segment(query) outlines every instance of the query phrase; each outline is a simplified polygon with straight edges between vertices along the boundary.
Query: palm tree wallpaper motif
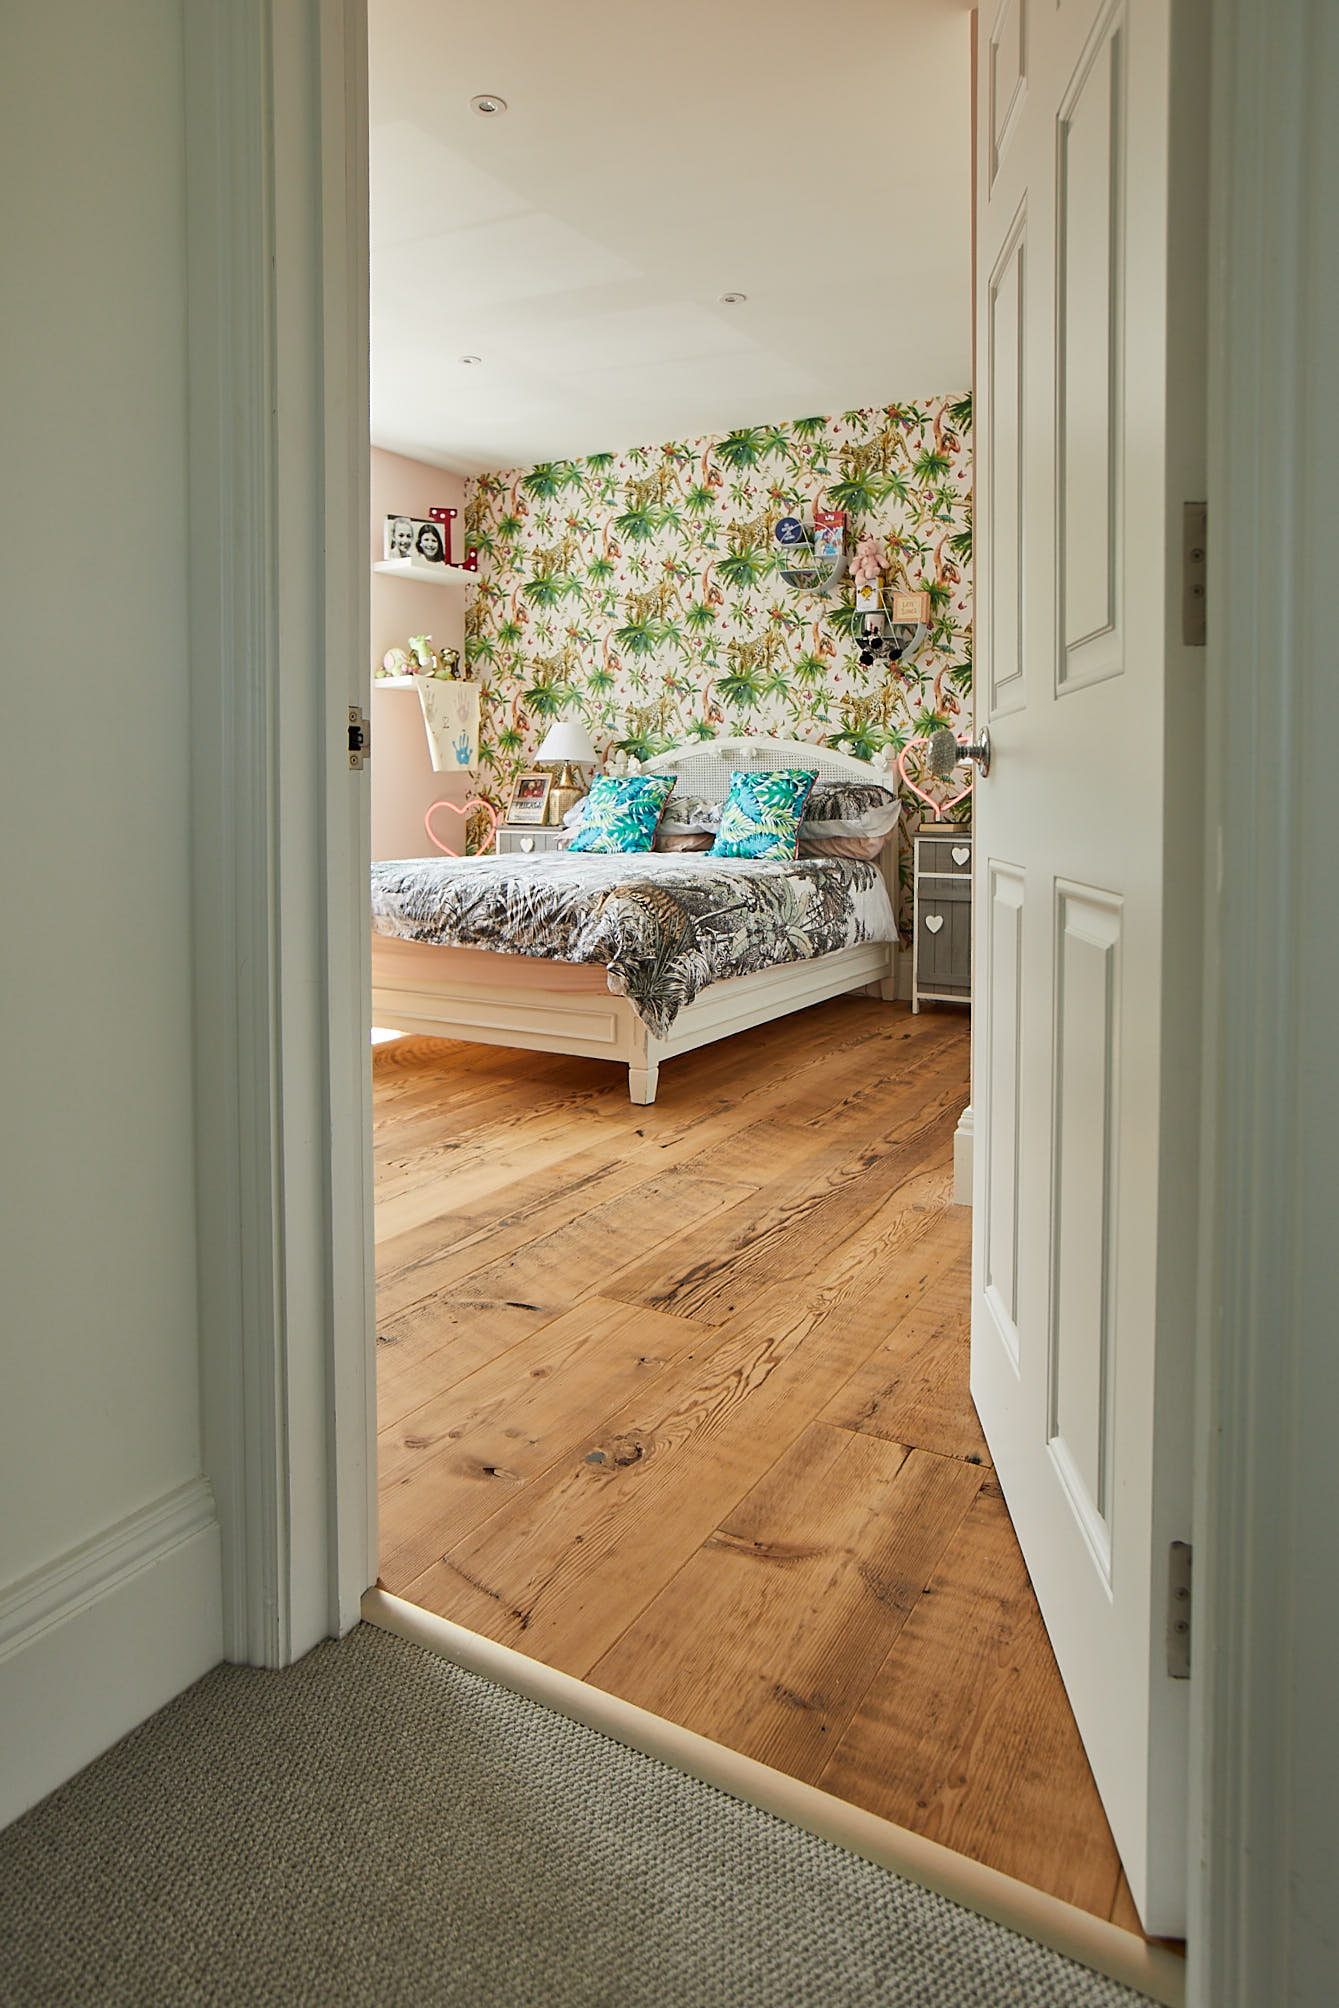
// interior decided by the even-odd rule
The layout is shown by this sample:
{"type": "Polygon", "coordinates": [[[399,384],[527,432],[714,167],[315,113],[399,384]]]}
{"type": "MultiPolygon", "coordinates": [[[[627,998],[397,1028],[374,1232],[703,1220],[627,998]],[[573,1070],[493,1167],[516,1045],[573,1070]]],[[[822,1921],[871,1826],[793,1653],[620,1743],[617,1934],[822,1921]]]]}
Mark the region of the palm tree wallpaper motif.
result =
{"type": "Polygon", "coordinates": [[[470,671],[482,685],[482,792],[498,803],[556,716],[580,715],[604,756],[647,757],[689,739],[750,732],[834,746],[867,758],[945,723],[961,731],[969,721],[971,682],[971,399],[959,395],[869,408],[472,477],[466,484],[466,543],[478,550],[478,577],[467,586],[466,645],[470,671]],[[884,582],[930,592],[933,628],[914,665],[861,667],[851,633],[850,587],[831,600],[785,584],[772,531],[783,514],[811,521],[814,507],[846,510],[848,551],[864,533],[878,537],[889,562],[884,582]]]}

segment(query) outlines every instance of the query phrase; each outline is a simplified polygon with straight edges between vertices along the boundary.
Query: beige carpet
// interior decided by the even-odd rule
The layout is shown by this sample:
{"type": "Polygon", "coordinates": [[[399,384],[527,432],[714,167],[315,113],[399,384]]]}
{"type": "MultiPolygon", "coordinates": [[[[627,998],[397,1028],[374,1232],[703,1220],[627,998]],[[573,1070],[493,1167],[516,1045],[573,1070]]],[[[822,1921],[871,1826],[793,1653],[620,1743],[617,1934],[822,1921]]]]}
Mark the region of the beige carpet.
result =
{"type": "Polygon", "coordinates": [[[396,2008],[396,2004],[470,2004],[470,2008],[1016,2008],[1130,2008],[1140,1997],[835,1847],[380,1631],[363,1627],[281,1674],[220,1667],[0,1837],[0,2001],[29,2008],[98,2004],[396,2008]]]}

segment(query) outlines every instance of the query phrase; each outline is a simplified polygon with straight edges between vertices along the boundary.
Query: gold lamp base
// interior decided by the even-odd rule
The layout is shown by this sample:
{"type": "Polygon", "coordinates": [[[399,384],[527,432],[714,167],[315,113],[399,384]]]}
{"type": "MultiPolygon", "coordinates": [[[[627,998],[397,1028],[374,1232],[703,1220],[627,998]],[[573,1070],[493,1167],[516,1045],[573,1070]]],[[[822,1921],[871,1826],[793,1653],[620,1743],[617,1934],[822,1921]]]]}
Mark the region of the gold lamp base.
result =
{"type": "Polygon", "coordinates": [[[547,822],[551,825],[561,825],[565,813],[587,792],[580,780],[579,775],[570,762],[564,762],[557,777],[550,790],[547,808],[547,822]]]}

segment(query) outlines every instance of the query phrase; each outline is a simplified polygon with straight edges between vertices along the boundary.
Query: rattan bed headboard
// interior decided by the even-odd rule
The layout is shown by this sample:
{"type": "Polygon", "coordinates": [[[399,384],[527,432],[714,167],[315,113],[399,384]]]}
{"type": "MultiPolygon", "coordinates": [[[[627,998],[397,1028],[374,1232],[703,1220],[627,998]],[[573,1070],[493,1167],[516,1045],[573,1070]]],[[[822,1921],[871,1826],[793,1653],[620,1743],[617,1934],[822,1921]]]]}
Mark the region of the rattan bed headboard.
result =
{"type": "Polygon", "coordinates": [[[674,772],[681,794],[714,801],[724,800],[729,791],[730,775],[735,769],[769,771],[790,768],[817,769],[820,781],[858,781],[887,787],[893,794],[898,792],[897,780],[885,764],[872,763],[824,746],[757,737],[730,737],[687,743],[642,763],[629,763],[630,770],[645,773],[674,772]]]}

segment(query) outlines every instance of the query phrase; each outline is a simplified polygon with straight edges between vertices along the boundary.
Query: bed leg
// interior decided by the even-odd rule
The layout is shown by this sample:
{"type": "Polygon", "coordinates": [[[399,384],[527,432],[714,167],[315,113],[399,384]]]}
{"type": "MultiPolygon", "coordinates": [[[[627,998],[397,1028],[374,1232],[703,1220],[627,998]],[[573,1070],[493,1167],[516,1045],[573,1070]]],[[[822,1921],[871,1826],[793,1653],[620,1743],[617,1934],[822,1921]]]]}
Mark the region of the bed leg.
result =
{"type": "Polygon", "coordinates": [[[636,1105],[650,1105],[656,1100],[658,1077],[658,1063],[648,1058],[646,1064],[630,1064],[628,1069],[630,1101],[636,1105]]]}

